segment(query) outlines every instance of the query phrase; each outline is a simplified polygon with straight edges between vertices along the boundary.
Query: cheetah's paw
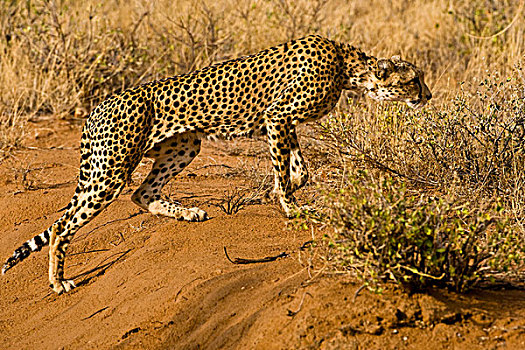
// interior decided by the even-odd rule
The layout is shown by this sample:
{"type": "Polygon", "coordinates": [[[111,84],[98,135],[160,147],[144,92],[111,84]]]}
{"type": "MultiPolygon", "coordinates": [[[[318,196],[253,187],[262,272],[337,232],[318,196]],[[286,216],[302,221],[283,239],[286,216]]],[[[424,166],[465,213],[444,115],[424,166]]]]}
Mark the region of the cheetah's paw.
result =
{"type": "Polygon", "coordinates": [[[316,216],[319,214],[316,208],[312,207],[308,205],[303,205],[299,206],[294,206],[284,214],[289,218],[300,218],[316,216]]]}
{"type": "Polygon", "coordinates": [[[73,280],[58,280],[50,285],[54,292],[55,292],[59,295],[63,293],[68,292],[75,288],[76,286],[73,280]]]}
{"type": "Polygon", "coordinates": [[[204,211],[196,207],[192,207],[194,208],[185,209],[183,210],[179,219],[182,220],[195,222],[199,222],[207,220],[209,218],[208,214],[204,211]]]}

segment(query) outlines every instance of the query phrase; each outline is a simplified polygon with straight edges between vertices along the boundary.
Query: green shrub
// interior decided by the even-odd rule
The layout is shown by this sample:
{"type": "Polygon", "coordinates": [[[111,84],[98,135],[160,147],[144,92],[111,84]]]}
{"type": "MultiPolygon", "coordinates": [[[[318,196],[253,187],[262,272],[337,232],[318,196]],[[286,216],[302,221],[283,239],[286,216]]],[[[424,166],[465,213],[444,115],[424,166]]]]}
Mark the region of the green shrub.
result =
{"type": "Polygon", "coordinates": [[[458,204],[447,200],[421,195],[415,196],[388,176],[377,180],[367,172],[361,172],[350,179],[345,188],[327,195],[327,203],[330,213],[325,220],[334,228],[334,235],[328,237],[328,260],[335,263],[334,267],[353,272],[372,289],[380,290],[382,282],[389,280],[399,283],[411,289],[417,290],[433,285],[446,285],[459,292],[463,292],[494,272],[507,272],[515,268],[524,266],[525,248],[518,234],[512,231],[508,223],[501,215],[502,207],[498,204],[480,209],[470,209],[468,203],[458,204]]]}

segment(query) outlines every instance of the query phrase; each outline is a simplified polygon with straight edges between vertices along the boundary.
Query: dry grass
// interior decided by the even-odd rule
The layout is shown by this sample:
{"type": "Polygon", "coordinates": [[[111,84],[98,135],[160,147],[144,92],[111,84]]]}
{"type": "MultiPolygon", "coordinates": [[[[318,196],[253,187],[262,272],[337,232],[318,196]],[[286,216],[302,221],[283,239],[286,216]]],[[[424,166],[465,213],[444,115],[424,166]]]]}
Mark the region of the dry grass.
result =
{"type": "Polygon", "coordinates": [[[442,102],[455,95],[460,81],[467,81],[476,76],[482,78],[487,70],[498,70],[504,77],[518,60],[524,48],[524,20],[522,15],[512,22],[521,6],[518,0],[497,1],[493,0],[459,1],[442,0],[388,1],[296,0],[236,1],[231,0],[209,1],[110,1],[30,1],[5,1],[0,4],[0,132],[0,149],[19,142],[24,121],[47,113],[59,117],[84,114],[108,95],[120,89],[154,79],[185,72],[222,60],[254,52],[271,45],[314,32],[352,43],[377,56],[401,55],[419,64],[426,72],[437,101],[442,102]],[[511,27],[500,35],[485,40],[475,37],[496,34],[511,23],[511,27]]]}

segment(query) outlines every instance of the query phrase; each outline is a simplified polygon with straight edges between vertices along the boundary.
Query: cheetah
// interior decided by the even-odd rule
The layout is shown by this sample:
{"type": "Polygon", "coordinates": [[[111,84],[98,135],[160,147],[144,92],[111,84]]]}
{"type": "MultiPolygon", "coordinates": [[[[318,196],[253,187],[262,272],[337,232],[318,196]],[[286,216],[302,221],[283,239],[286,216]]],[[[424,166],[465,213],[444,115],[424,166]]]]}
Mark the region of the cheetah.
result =
{"type": "Polygon", "coordinates": [[[424,80],[424,73],[414,65],[395,56],[388,59],[377,59],[348,44],[336,42],[318,35],[312,35],[266,49],[258,53],[219,63],[193,72],[143,84],[116,94],[106,99],[93,110],[84,125],[80,145],[80,172],[77,187],[62,216],[46,230],[20,246],[4,264],[3,273],[45,245],[49,245],[49,286],[58,294],[69,291],[75,287],[74,281],[64,279],[64,263],[66,250],[75,233],[118,197],[132,173],[143,157],[153,158],[154,162],[151,171],[145,180],[131,196],[133,202],[150,213],[190,221],[203,221],[208,219],[207,213],[199,208],[185,208],[161,193],[163,186],[188,165],[199,154],[202,137],[229,138],[240,136],[267,135],[275,179],[273,191],[287,216],[293,216],[297,209],[293,193],[307,182],[308,176],[296,132],[298,124],[318,119],[333,109],[344,89],[367,95],[375,100],[402,101],[414,108],[421,108],[432,96],[424,80]]]}

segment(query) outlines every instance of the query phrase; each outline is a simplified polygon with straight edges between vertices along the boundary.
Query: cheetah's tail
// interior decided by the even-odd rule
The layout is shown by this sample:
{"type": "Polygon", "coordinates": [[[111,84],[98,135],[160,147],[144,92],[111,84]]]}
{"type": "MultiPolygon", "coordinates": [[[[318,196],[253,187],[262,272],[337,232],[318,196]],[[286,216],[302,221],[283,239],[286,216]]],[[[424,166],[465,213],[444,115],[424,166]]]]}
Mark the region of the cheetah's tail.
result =
{"type": "Polygon", "coordinates": [[[10,269],[29,256],[33,252],[39,251],[44,247],[49,244],[49,239],[51,230],[54,225],[40,234],[30,239],[24,243],[14,251],[13,255],[7,259],[3,266],[2,270],[2,274],[4,274],[10,269]]]}
{"type": "Polygon", "coordinates": [[[28,257],[31,253],[39,251],[45,246],[49,245],[50,237],[53,230],[56,230],[54,234],[59,234],[67,219],[71,217],[71,213],[78,209],[75,204],[78,202],[79,185],[66,209],[65,213],[59,218],[48,228],[43,232],[37,235],[25,242],[15,250],[12,256],[7,259],[2,268],[2,274],[4,274],[10,269],[28,257]]]}
{"type": "MultiPolygon", "coordinates": [[[[78,187],[71,201],[66,208],[65,213],[52,224],[48,229],[25,242],[15,250],[12,256],[7,259],[2,268],[2,274],[4,274],[10,269],[28,257],[31,253],[39,251],[49,244],[50,237],[53,230],[60,231],[60,229],[71,215],[71,212],[75,210],[75,204],[78,198],[77,192],[78,194],[78,187]]],[[[59,234],[59,231],[54,233],[59,234]]]]}
{"type": "Polygon", "coordinates": [[[61,227],[67,219],[71,216],[71,212],[75,210],[78,198],[78,193],[80,193],[82,189],[82,185],[81,181],[89,176],[88,172],[91,153],[90,143],[87,131],[86,133],[87,124],[85,123],[81,141],[81,153],[82,153],[79,181],[77,188],[70,203],[65,207],[66,211],[55,223],[43,232],[28,240],[15,250],[12,256],[7,259],[2,268],[2,274],[4,274],[10,269],[28,257],[31,253],[39,251],[44,247],[48,245],[50,236],[52,230],[61,227]]]}

